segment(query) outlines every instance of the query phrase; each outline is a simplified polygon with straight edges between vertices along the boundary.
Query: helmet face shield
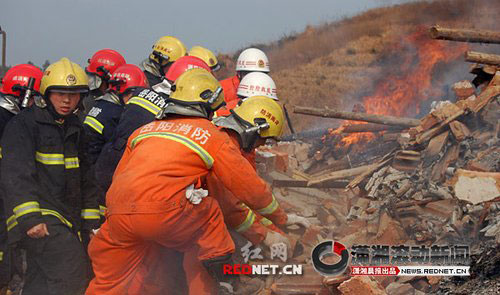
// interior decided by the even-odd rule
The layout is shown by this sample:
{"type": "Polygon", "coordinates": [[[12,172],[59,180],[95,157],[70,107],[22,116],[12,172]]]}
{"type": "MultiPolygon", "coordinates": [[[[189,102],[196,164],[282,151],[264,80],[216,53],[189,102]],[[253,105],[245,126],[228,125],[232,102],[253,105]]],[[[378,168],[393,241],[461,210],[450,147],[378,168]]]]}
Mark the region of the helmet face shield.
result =
{"type": "Polygon", "coordinates": [[[88,84],[90,91],[92,91],[98,89],[99,89],[102,84],[102,79],[98,75],[92,74],[88,74],[89,77],[88,84]]]}
{"type": "Polygon", "coordinates": [[[220,64],[216,64],[216,65],[211,67],[211,71],[214,72],[219,71],[221,67],[220,64]]]}

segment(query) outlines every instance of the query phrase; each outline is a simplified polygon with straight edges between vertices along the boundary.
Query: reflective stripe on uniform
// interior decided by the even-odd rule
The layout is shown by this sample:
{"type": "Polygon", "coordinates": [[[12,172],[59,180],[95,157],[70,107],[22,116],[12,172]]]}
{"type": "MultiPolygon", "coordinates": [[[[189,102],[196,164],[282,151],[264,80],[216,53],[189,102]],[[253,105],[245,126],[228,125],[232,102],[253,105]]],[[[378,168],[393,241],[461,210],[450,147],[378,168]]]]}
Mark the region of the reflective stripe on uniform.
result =
{"type": "Polygon", "coordinates": [[[260,220],[260,222],[263,226],[267,227],[273,224],[270,220],[264,217],[260,220]]]}
{"type": "Polygon", "coordinates": [[[156,116],[160,111],[162,109],[153,103],[143,98],[139,97],[135,96],[137,97],[133,97],[126,103],[129,104],[135,104],[147,110],[155,115],[156,116]]]}
{"type": "Polygon", "coordinates": [[[192,140],[179,134],[167,132],[154,132],[146,134],[140,135],[133,139],[131,143],[132,150],[136,144],[142,140],[146,138],[153,137],[158,137],[168,139],[175,141],[184,145],[199,155],[200,157],[205,163],[208,169],[209,169],[213,166],[214,160],[212,156],[202,147],[198,144],[192,140]]]}
{"type": "Polygon", "coordinates": [[[64,158],[64,154],[52,153],[43,153],[36,151],[35,156],[36,161],[46,165],[64,165],[66,169],[79,168],[79,161],[78,157],[74,157],[64,158]]]}
{"type": "Polygon", "coordinates": [[[84,219],[100,219],[100,210],[98,209],[82,209],[81,212],[81,217],[84,219]]]}
{"type": "Polygon", "coordinates": [[[3,156],[2,155],[2,149],[0,146],[0,158],[1,160],[3,156]]]}
{"type": "MultiPolygon", "coordinates": [[[[39,209],[42,215],[51,215],[57,218],[64,224],[71,228],[74,226],[66,219],[66,218],[56,211],[48,209],[39,209]]],[[[13,215],[8,218],[6,222],[7,226],[7,230],[9,231],[18,225],[17,218],[16,220],[16,215],[13,215]]]]}
{"type": "Polygon", "coordinates": [[[259,213],[263,215],[267,215],[271,214],[277,209],[279,205],[273,194],[272,199],[272,201],[269,205],[262,209],[258,210],[259,213]]]}
{"type": "Polygon", "coordinates": [[[64,158],[65,167],[66,169],[79,168],[79,161],[78,157],[71,157],[69,158],[64,158]]]}
{"type": "Polygon", "coordinates": [[[83,123],[89,126],[93,129],[100,134],[104,133],[103,132],[104,127],[102,123],[101,123],[95,118],[87,115],[83,123]]]}
{"type": "Polygon", "coordinates": [[[12,216],[8,218],[6,222],[7,226],[7,230],[9,231],[13,228],[18,224],[16,219],[15,215],[12,215],[12,216]]]}
{"type": "Polygon", "coordinates": [[[0,262],[3,261],[4,252],[2,251],[0,251],[0,262]]]}
{"type": "Polygon", "coordinates": [[[235,228],[236,231],[242,233],[240,232],[244,232],[250,228],[255,221],[256,216],[254,212],[251,210],[249,210],[247,215],[244,221],[239,225],[235,228]]]}
{"type": "Polygon", "coordinates": [[[36,161],[46,165],[64,165],[64,155],[62,154],[53,154],[43,153],[36,151],[35,156],[36,161]]]}
{"type": "Polygon", "coordinates": [[[99,206],[99,211],[101,216],[105,216],[107,211],[107,207],[100,205],[99,206]]]}
{"type": "Polygon", "coordinates": [[[41,209],[42,213],[42,215],[51,215],[56,217],[64,224],[71,228],[74,226],[66,219],[66,218],[56,211],[47,209],[41,209]]]}
{"type": "Polygon", "coordinates": [[[35,212],[41,212],[39,203],[35,201],[29,201],[31,202],[26,202],[21,204],[17,206],[13,209],[13,212],[16,218],[18,218],[27,214],[35,212]]]}

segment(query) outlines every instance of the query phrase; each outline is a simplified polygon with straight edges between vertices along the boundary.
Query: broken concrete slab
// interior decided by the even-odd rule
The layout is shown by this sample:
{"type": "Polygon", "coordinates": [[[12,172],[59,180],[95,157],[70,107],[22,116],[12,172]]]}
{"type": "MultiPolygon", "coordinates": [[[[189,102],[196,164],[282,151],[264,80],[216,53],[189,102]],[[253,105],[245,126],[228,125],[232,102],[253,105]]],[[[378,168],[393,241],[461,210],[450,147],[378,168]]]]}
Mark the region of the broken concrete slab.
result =
{"type": "Polygon", "coordinates": [[[454,185],[455,194],[458,199],[470,202],[475,205],[484,202],[492,200],[500,196],[500,173],[496,172],[481,172],[458,169],[453,181],[454,185]]]}

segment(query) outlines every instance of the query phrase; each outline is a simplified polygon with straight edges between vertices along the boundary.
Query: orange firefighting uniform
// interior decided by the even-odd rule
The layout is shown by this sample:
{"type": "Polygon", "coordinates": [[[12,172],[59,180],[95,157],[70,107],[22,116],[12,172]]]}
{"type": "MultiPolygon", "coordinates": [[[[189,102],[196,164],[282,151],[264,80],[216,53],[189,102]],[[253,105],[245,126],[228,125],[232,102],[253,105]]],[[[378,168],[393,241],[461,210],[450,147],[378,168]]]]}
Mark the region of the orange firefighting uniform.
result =
{"type": "Polygon", "coordinates": [[[233,109],[237,104],[239,100],[237,94],[237,90],[240,83],[240,79],[236,75],[229,78],[219,81],[223,89],[224,97],[226,105],[218,110],[214,116],[226,116],[230,115],[229,110],[233,109]]]}
{"type": "Polygon", "coordinates": [[[220,82],[222,89],[223,87],[224,99],[226,103],[226,104],[234,100],[238,100],[237,91],[239,84],[240,84],[240,80],[237,75],[234,76],[230,77],[221,81],[220,82]]]}
{"type": "MultiPolygon", "coordinates": [[[[207,178],[208,187],[212,195],[216,198],[223,213],[226,225],[240,233],[253,244],[256,245],[262,242],[270,230],[285,234],[268,219],[250,209],[250,208],[237,198],[214,176],[207,178]]],[[[240,151],[242,155],[252,166],[255,170],[255,150],[248,152],[241,150],[240,151]]],[[[228,133],[228,134],[235,145],[239,147],[237,136],[235,133],[228,133]]]]}
{"type": "Polygon", "coordinates": [[[201,261],[223,256],[234,252],[234,244],[227,230],[218,203],[210,196],[204,198],[197,206],[186,200],[186,188],[192,184],[197,188],[205,187],[206,179],[212,173],[238,198],[278,226],[286,224],[287,218],[263,180],[259,178],[250,163],[244,158],[226,133],[219,130],[208,119],[182,117],[152,122],[135,131],[129,139],[125,152],[116,170],[111,187],[108,191],[106,203],[108,208],[107,219],[96,236],[91,241],[89,251],[96,277],[92,281],[87,291],[86,295],[95,294],[155,294],[151,292],[146,293],[143,282],[148,274],[147,270],[155,263],[154,255],[158,245],[184,252],[193,247],[199,247],[196,257],[201,261]]]}
{"type": "MultiPolygon", "coordinates": [[[[240,233],[254,245],[261,243],[265,238],[269,231],[274,231],[285,234],[268,219],[253,211],[246,205],[238,199],[219,181],[215,175],[212,175],[207,178],[208,189],[212,195],[216,198],[222,211],[226,225],[240,233]]],[[[213,279],[193,253],[187,253],[184,257],[184,267],[189,288],[189,294],[194,295],[208,295],[212,294],[216,287],[213,279]]],[[[241,154],[252,166],[255,170],[255,149],[248,153],[240,149],[241,154]]],[[[237,134],[229,132],[228,134],[235,146],[239,146],[237,134]]],[[[194,253],[194,250],[189,251],[194,253]]]]}

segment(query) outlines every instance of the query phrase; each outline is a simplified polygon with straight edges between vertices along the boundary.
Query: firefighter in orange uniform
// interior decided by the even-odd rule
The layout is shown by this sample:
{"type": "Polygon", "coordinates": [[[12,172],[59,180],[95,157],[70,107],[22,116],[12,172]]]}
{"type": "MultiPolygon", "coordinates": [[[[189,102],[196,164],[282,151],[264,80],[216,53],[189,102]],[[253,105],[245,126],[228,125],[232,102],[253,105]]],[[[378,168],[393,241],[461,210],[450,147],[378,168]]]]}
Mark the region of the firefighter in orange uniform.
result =
{"type": "MultiPolygon", "coordinates": [[[[283,128],[284,116],[281,106],[272,98],[264,96],[253,96],[245,100],[231,111],[231,116],[214,118],[213,123],[228,134],[234,145],[240,148],[240,152],[255,169],[255,162],[254,158],[255,148],[264,144],[266,139],[271,138],[275,139],[280,136],[283,128]]],[[[235,197],[219,180],[214,174],[207,176],[208,189],[217,200],[223,213],[226,225],[241,234],[254,245],[262,244],[270,248],[277,243],[284,243],[287,247],[287,254],[291,249],[290,242],[283,232],[268,219],[264,217],[257,211],[252,210],[244,203],[235,197]]],[[[185,256],[184,266],[189,284],[190,294],[210,294],[213,283],[198,262],[192,260],[194,256],[190,253],[185,256]]],[[[299,224],[306,227],[310,225],[307,219],[290,213],[287,218],[289,223],[299,224]]],[[[247,282],[244,287],[253,288],[247,282]]]]}
{"type": "Polygon", "coordinates": [[[197,257],[218,284],[218,294],[230,294],[231,277],[223,275],[223,265],[231,262],[231,255],[234,251],[234,245],[227,230],[218,204],[206,189],[206,177],[213,172],[235,196],[278,226],[289,225],[290,221],[268,189],[263,180],[258,177],[254,169],[242,156],[227,134],[217,129],[209,119],[213,113],[223,102],[222,90],[218,81],[205,69],[192,69],[181,75],[176,82],[168,104],[162,112],[169,119],[152,122],[135,131],[128,140],[127,147],[114,175],[112,184],[107,194],[107,219],[96,236],[92,240],[89,249],[96,277],[91,282],[86,294],[157,294],[144,291],[146,287],[143,283],[150,267],[156,262],[155,254],[160,246],[185,252],[194,247],[199,247],[197,257]]]}
{"type": "MultiPolygon", "coordinates": [[[[232,111],[230,116],[214,118],[213,123],[228,134],[236,146],[240,148],[241,153],[255,169],[255,148],[264,144],[266,139],[270,138],[277,139],[281,134],[284,122],[284,116],[283,111],[280,105],[270,97],[262,96],[252,96],[244,101],[232,111]],[[258,122],[264,125],[272,122],[276,124],[279,128],[258,129],[258,122]]],[[[209,179],[212,186],[209,186],[209,190],[218,192],[215,194],[224,214],[226,224],[247,238],[252,244],[257,245],[262,242],[269,247],[276,242],[279,237],[274,235],[273,231],[277,233],[284,234],[272,222],[257,212],[252,211],[242,202],[237,199],[215,179],[209,179]]],[[[298,223],[307,227],[309,223],[304,217],[292,216],[298,223]]],[[[288,241],[284,236],[280,241],[289,245],[288,241]]]]}

